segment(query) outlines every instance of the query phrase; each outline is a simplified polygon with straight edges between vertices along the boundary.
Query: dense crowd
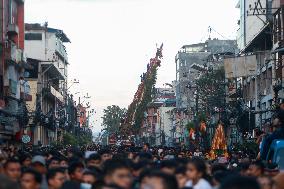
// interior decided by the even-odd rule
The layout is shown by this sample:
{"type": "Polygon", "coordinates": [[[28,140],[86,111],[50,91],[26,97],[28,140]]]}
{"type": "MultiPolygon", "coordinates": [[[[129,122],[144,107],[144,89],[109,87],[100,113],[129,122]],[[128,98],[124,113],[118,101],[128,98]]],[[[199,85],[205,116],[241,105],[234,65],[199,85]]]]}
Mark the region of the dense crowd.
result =
{"type": "Polygon", "coordinates": [[[266,160],[268,149],[273,140],[278,139],[284,139],[284,103],[282,109],[276,112],[271,125],[270,133],[258,132],[256,141],[259,146],[259,152],[258,157],[248,150],[236,151],[230,150],[224,155],[219,154],[214,160],[210,159],[207,154],[197,146],[194,148],[174,147],[152,147],[147,143],[140,147],[134,145],[128,146],[110,146],[90,145],[82,147],[64,146],[66,147],[28,147],[0,146],[0,189],[191,189],[284,189],[284,172],[279,171],[279,166],[266,160]]]}
{"type": "Polygon", "coordinates": [[[241,153],[232,155],[228,158],[220,157],[214,160],[207,160],[201,151],[190,152],[181,148],[151,147],[147,143],[141,148],[133,146],[107,147],[95,146],[91,146],[83,148],[77,148],[68,146],[65,148],[31,148],[19,149],[12,146],[1,149],[0,158],[1,165],[0,170],[0,189],[110,189],[211,189],[215,188],[226,189],[284,189],[284,174],[279,171],[276,165],[270,164],[265,164],[259,160],[253,160],[245,156],[241,153]]]}

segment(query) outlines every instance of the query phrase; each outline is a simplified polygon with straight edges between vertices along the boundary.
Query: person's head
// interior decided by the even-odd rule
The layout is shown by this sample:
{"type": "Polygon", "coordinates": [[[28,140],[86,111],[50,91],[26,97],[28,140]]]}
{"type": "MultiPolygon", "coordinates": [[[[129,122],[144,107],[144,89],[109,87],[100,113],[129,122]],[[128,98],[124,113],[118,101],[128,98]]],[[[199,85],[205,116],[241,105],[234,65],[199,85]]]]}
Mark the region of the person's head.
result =
{"type": "Polygon", "coordinates": [[[123,160],[117,159],[115,160],[109,160],[104,163],[104,171],[105,175],[104,179],[107,185],[108,184],[114,184],[124,189],[130,189],[132,183],[132,179],[131,170],[127,162],[123,160]]]}
{"type": "Polygon", "coordinates": [[[146,174],[141,178],[141,182],[140,189],[147,189],[149,188],[154,189],[178,189],[178,184],[176,178],[172,175],[170,175],[160,172],[153,171],[146,174]]]}
{"type": "Polygon", "coordinates": [[[218,170],[213,173],[213,177],[212,182],[214,187],[219,187],[221,183],[223,183],[226,178],[231,175],[232,175],[234,174],[229,171],[225,170],[218,170]]]}
{"type": "Polygon", "coordinates": [[[239,164],[240,172],[241,175],[246,176],[248,175],[249,171],[250,164],[246,162],[243,162],[239,164]]]}
{"type": "Polygon", "coordinates": [[[57,169],[52,169],[48,170],[47,174],[46,175],[47,182],[50,189],[60,189],[65,181],[66,179],[64,169],[60,168],[55,168],[57,169]]]}
{"type": "Polygon", "coordinates": [[[60,167],[63,168],[68,168],[68,163],[66,159],[64,158],[62,158],[59,163],[60,167]]]}
{"type": "Polygon", "coordinates": [[[37,171],[42,174],[45,174],[46,172],[46,162],[44,157],[40,155],[37,155],[33,157],[32,160],[32,168],[33,168],[37,171]]]}
{"type": "Polygon", "coordinates": [[[50,169],[59,168],[60,166],[60,158],[59,158],[55,156],[53,157],[49,160],[48,169],[50,169]]]}
{"type": "Polygon", "coordinates": [[[101,167],[101,161],[102,163],[101,155],[99,154],[91,154],[89,158],[87,160],[87,167],[99,167],[97,168],[101,167]]]}
{"type": "Polygon", "coordinates": [[[6,176],[12,180],[17,182],[20,178],[21,174],[21,165],[19,161],[17,159],[11,158],[12,159],[8,159],[4,165],[4,172],[6,176]]]}
{"type": "Polygon", "coordinates": [[[175,172],[176,166],[177,168],[177,163],[173,160],[164,160],[166,161],[162,161],[160,167],[161,165],[161,171],[167,174],[169,174],[173,175],[175,172]]]}
{"type": "Polygon", "coordinates": [[[201,178],[205,177],[206,173],[206,165],[204,160],[198,157],[194,157],[188,162],[186,167],[187,169],[186,174],[188,178],[188,179],[193,181],[193,183],[198,182],[201,178]]]}
{"type": "Polygon", "coordinates": [[[22,173],[21,180],[21,188],[24,189],[39,189],[42,181],[42,177],[40,173],[32,169],[28,169],[26,170],[22,173]]]}
{"type": "Polygon", "coordinates": [[[25,154],[20,157],[20,162],[23,167],[29,167],[30,166],[32,162],[31,163],[32,158],[29,154],[25,154]]]}
{"type": "Polygon", "coordinates": [[[87,171],[86,171],[83,173],[82,182],[85,183],[92,185],[96,182],[97,178],[96,179],[96,174],[93,172],[89,170],[87,171]]]}
{"type": "Polygon", "coordinates": [[[186,167],[182,166],[180,167],[178,167],[175,172],[175,175],[178,185],[179,188],[184,188],[187,181],[186,171],[186,167]]]}
{"type": "Polygon", "coordinates": [[[147,152],[148,151],[150,150],[150,144],[149,143],[145,143],[143,146],[143,151],[147,152]]]}
{"type": "Polygon", "coordinates": [[[260,187],[258,183],[255,178],[242,176],[233,176],[225,179],[225,181],[221,184],[220,189],[260,189],[260,187]]]}
{"type": "Polygon", "coordinates": [[[213,176],[216,172],[222,171],[226,171],[227,169],[225,165],[224,164],[216,163],[212,165],[211,168],[211,172],[213,176]]]}
{"type": "Polygon", "coordinates": [[[81,182],[82,181],[84,166],[81,162],[75,162],[71,163],[68,169],[68,172],[71,180],[77,181],[81,182]]]}
{"type": "Polygon", "coordinates": [[[264,173],[265,166],[264,165],[261,161],[256,161],[254,162],[249,166],[248,173],[249,176],[258,177],[263,175],[264,173]]]}
{"type": "Polygon", "coordinates": [[[260,176],[262,177],[258,177],[257,180],[259,184],[261,187],[261,189],[272,189],[273,183],[271,177],[265,176],[260,176]]]}
{"type": "Polygon", "coordinates": [[[100,153],[102,163],[108,160],[112,159],[112,155],[110,150],[106,149],[103,149],[99,151],[99,155],[100,153]]]}
{"type": "Polygon", "coordinates": [[[18,183],[13,181],[4,175],[0,174],[0,188],[3,189],[20,189],[20,187],[18,183]]]}
{"type": "Polygon", "coordinates": [[[143,170],[144,169],[148,167],[149,165],[149,161],[140,161],[138,162],[133,164],[132,167],[132,173],[134,177],[138,178],[143,170]]]}

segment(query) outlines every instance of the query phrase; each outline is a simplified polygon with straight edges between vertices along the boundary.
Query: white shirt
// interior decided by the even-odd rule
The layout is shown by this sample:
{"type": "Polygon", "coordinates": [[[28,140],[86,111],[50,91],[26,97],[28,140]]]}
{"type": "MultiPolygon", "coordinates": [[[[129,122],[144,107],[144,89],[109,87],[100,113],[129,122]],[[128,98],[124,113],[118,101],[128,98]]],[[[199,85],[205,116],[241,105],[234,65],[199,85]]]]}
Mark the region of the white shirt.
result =
{"type": "Polygon", "coordinates": [[[202,179],[199,180],[197,184],[193,186],[193,184],[191,180],[189,182],[188,180],[185,186],[188,187],[192,187],[194,189],[212,189],[212,187],[206,180],[202,178],[202,179]]]}

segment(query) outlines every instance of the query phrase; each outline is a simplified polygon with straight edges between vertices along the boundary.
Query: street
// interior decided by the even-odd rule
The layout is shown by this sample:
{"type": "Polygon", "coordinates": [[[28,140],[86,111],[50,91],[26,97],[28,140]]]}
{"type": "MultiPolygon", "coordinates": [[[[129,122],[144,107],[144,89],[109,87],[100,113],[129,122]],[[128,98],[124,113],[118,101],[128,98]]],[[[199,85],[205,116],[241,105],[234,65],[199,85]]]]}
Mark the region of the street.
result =
{"type": "Polygon", "coordinates": [[[284,89],[283,85],[284,21],[284,2],[280,0],[221,0],[217,1],[159,0],[25,0],[0,0],[0,189],[272,189],[284,189],[284,89]]]}

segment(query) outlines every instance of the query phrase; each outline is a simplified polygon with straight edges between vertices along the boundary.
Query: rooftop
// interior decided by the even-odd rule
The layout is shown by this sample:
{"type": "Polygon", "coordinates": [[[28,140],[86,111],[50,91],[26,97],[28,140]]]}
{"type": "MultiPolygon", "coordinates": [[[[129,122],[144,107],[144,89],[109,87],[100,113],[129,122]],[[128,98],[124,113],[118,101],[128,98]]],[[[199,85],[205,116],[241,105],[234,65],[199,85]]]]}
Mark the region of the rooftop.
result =
{"type": "Polygon", "coordinates": [[[63,42],[71,42],[69,38],[67,36],[63,31],[63,30],[47,27],[47,24],[43,26],[42,25],[38,23],[34,23],[30,24],[31,23],[26,23],[25,25],[25,29],[26,31],[35,30],[46,30],[47,32],[54,33],[56,34],[56,38],[57,37],[63,42]]]}

